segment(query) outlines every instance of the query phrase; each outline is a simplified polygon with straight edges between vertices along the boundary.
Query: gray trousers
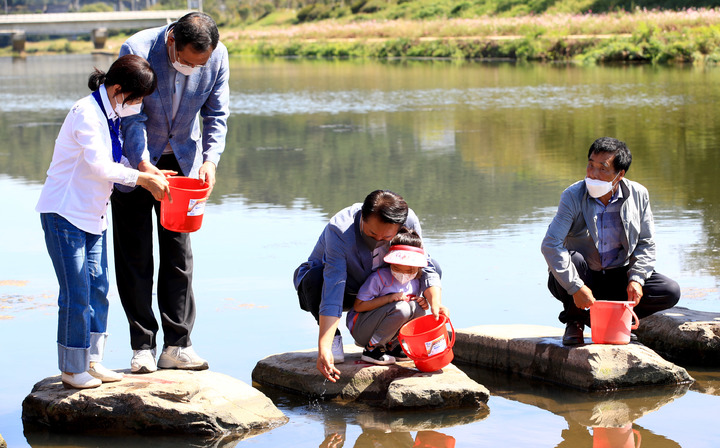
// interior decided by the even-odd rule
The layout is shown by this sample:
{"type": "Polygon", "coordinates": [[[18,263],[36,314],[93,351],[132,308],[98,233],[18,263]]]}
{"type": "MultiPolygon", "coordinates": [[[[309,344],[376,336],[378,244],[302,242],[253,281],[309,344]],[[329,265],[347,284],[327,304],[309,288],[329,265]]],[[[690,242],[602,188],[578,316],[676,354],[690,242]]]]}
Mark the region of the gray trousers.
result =
{"type": "Polygon", "coordinates": [[[425,315],[425,310],[415,301],[397,301],[385,305],[376,309],[370,311],[358,313],[353,329],[351,333],[357,344],[365,348],[368,344],[375,345],[384,345],[394,340],[399,332],[400,328],[406,323],[413,319],[425,315]]]}

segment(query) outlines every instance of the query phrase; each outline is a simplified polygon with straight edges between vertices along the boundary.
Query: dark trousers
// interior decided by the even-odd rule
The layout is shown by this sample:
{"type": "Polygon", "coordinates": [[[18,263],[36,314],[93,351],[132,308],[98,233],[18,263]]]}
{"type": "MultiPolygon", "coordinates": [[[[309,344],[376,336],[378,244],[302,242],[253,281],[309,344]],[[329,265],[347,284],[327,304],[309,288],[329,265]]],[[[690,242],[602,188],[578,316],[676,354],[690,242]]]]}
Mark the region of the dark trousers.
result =
{"type": "MultiPolygon", "coordinates": [[[[319,312],[322,296],[322,292],[324,281],[323,273],[324,267],[320,265],[309,270],[303,278],[300,283],[297,291],[299,300],[300,308],[311,313],[319,324],[319,312]]],[[[343,300],[343,310],[348,310],[352,307],[357,296],[357,291],[352,291],[346,288],[343,300]]],[[[338,327],[335,334],[339,336],[340,332],[338,327]]]]}
{"type": "MultiPolygon", "coordinates": [[[[576,252],[571,252],[571,260],[585,284],[590,288],[595,298],[599,300],[627,301],[628,267],[624,267],[600,271],[594,271],[589,268],[583,256],[576,252]]],[[[679,285],[672,279],[653,271],[652,275],[645,282],[643,288],[643,295],[638,305],[634,307],[634,311],[640,319],[655,313],[675,306],[679,300],[681,293],[679,285]]],[[[548,287],[552,295],[563,303],[564,310],[559,314],[559,319],[562,323],[577,322],[590,326],[589,311],[577,308],[574,303],[573,297],[558,283],[554,276],[549,273],[548,287]]]]}
{"type": "MultiPolygon", "coordinates": [[[[155,348],[158,323],[152,311],[154,263],[153,258],[153,233],[152,218],[153,208],[156,216],[159,250],[159,263],[157,297],[164,337],[164,346],[191,346],[190,335],[195,321],[195,305],[192,287],[193,260],[189,234],[169,231],[160,226],[160,203],[144,188],[139,187],[128,193],[114,191],[111,197],[113,217],[113,235],[116,279],[119,295],[129,323],[132,350],[155,348]]],[[[173,154],[161,157],[157,168],[181,171],[173,154]]]]}

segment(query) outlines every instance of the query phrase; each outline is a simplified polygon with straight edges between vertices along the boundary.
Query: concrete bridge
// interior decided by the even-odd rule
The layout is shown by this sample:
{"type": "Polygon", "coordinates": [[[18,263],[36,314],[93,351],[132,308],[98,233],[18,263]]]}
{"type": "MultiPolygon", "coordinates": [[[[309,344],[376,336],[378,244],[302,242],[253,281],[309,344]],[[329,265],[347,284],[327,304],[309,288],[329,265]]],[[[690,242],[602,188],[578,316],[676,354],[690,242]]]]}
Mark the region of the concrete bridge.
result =
{"type": "Polygon", "coordinates": [[[111,12],[32,14],[0,15],[0,33],[11,34],[12,38],[13,51],[23,52],[27,35],[73,35],[90,33],[95,49],[102,49],[106,43],[108,29],[141,29],[165,25],[180,18],[192,10],[153,10],[149,11],[133,11],[111,12]]]}

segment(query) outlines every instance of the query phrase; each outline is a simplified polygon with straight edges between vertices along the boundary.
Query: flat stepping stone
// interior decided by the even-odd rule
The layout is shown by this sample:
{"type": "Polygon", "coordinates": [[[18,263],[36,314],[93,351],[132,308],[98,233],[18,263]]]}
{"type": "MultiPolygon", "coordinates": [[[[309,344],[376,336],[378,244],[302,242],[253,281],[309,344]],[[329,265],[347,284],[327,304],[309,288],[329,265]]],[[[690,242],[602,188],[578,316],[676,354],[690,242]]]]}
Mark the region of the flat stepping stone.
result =
{"type": "Polygon", "coordinates": [[[388,409],[433,408],[484,408],[489,398],[489,390],[471,379],[463,372],[451,364],[436,372],[428,373],[421,372],[415,368],[413,362],[409,361],[387,366],[379,366],[361,361],[362,350],[355,346],[347,345],[343,348],[345,352],[345,363],[335,365],[342,374],[336,383],[326,380],[316,368],[317,350],[305,350],[272,355],[258,362],[252,373],[252,380],[262,385],[281,389],[304,396],[347,402],[360,402],[388,409]]]}
{"type": "Polygon", "coordinates": [[[38,424],[52,430],[82,433],[131,433],[198,436],[207,439],[230,440],[241,439],[264,432],[287,422],[287,417],[263,394],[246,383],[223,374],[210,371],[159,370],[155,373],[142,375],[130,374],[128,369],[122,382],[106,383],[97,388],[80,390],[63,388],[59,375],[47,378],[37,383],[30,394],[23,401],[22,419],[25,424],[38,424]]]}
{"type": "Polygon", "coordinates": [[[671,361],[684,365],[711,367],[720,366],[720,313],[707,312],[691,310],[683,307],[674,307],[641,319],[640,326],[635,332],[641,342],[671,361]]]}
{"type": "Polygon", "coordinates": [[[554,327],[527,325],[483,325],[458,330],[454,350],[456,361],[519,374],[589,391],[657,385],[678,384],[694,381],[685,369],[665,360],[652,350],[639,343],[623,345],[610,345],[592,344],[586,336],[586,344],[572,347],[563,346],[561,341],[564,330],[554,327]]]}

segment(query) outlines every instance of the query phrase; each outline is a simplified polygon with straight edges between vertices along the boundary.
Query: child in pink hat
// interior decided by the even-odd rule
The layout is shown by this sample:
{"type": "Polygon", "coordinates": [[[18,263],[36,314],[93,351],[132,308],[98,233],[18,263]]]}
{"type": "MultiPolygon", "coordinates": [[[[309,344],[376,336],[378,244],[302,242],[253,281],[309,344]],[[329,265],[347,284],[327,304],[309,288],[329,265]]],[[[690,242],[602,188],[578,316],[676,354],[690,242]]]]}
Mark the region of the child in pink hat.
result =
{"type": "Polygon", "coordinates": [[[391,241],[388,254],[382,259],[390,266],[379,269],[371,274],[359,290],[353,309],[347,313],[347,325],[356,343],[364,348],[361,360],[380,365],[387,365],[408,359],[399,344],[397,338],[399,330],[406,322],[424,315],[428,305],[421,295],[419,278],[423,267],[428,265],[427,255],[423,249],[421,237],[414,231],[403,227],[391,241]]]}

